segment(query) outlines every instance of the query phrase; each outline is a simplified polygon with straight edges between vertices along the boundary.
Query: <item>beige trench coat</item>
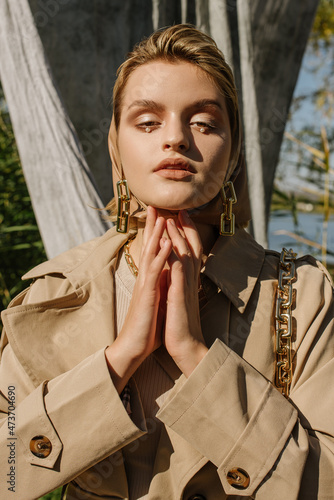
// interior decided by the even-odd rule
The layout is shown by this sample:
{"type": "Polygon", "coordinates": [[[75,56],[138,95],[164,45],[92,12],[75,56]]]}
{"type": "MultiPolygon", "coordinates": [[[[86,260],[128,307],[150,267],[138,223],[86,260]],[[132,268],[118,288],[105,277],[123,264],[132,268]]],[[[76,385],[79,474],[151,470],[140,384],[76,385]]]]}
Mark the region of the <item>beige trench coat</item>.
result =
{"type": "MultiPolygon", "coordinates": [[[[264,250],[242,229],[232,238],[220,237],[207,261],[203,281],[207,302],[201,312],[203,332],[210,351],[187,380],[182,374],[162,346],[153,354],[175,383],[157,416],[164,424],[159,444],[148,499],[153,500],[255,498],[259,500],[334,499],[334,389],[333,289],[328,274],[312,257],[298,259],[296,289],[297,305],[293,313],[297,326],[295,367],[290,400],[286,400],[273,385],[275,368],[274,345],[274,311],[279,257],[277,253],[264,250]],[[240,469],[239,479],[228,479],[230,470],[240,469]]],[[[148,432],[140,402],[140,396],[133,386],[131,395],[132,419],[127,413],[111,381],[103,352],[114,339],[114,272],[117,255],[127,236],[119,234],[112,229],[102,237],[87,243],[33,269],[25,277],[35,279],[31,287],[16,298],[2,317],[4,325],[0,378],[2,422],[1,433],[0,499],[31,500],[75,479],[68,491],[68,499],[128,499],[128,494],[121,448],[148,432]],[[45,441],[39,457],[32,453],[36,448],[41,439],[45,441]],[[6,413],[11,402],[15,407],[7,423],[6,413]],[[14,388],[15,397],[8,398],[8,388],[14,388]],[[14,470],[9,462],[14,455],[14,470]],[[15,493],[10,489],[12,477],[15,493]]]]}

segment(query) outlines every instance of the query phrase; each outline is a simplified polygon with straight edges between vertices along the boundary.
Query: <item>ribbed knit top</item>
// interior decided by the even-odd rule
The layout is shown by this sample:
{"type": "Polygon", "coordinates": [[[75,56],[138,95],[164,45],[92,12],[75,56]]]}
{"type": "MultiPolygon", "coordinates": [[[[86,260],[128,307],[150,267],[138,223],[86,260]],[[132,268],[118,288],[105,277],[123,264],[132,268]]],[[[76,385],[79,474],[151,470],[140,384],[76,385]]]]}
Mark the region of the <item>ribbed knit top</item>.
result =
{"type": "MultiPolygon", "coordinates": [[[[173,387],[174,382],[151,354],[142,364],[132,377],[136,384],[140,395],[148,431],[145,435],[126,446],[122,449],[129,488],[129,500],[143,500],[147,498],[148,489],[153,476],[154,463],[160,435],[162,424],[155,416],[159,408],[156,399],[161,404],[163,400],[163,395],[173,387]]],[[[122,251],[115,274],[116,293],[115,298],[116,303],[117,333],[121,331],[129,306],[136,279],[129,269],[122,251]]]]}

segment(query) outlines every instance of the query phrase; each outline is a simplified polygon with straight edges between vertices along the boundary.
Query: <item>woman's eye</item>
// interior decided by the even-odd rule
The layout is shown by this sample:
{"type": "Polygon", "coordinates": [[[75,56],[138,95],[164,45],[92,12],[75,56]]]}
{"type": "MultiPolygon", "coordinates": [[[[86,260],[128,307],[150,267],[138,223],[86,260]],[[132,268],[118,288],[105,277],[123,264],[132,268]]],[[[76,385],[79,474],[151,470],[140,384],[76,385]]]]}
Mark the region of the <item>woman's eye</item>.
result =
{"type": "Polygon", "coordinates": [[[143,122],[136,125],[137,128],[147,133],[151,132],[153,130],[159,126],[159,123],[155,121],[145,121],[147,122],[143,122]]]}
{"type": "Polygon", "coordinates": [[[206,132],[209,132],[215,129],[216,128],[215,124],[208,122],[199,121],[195,121],[190,124],[193,125],[202,133],[206,132]]]}

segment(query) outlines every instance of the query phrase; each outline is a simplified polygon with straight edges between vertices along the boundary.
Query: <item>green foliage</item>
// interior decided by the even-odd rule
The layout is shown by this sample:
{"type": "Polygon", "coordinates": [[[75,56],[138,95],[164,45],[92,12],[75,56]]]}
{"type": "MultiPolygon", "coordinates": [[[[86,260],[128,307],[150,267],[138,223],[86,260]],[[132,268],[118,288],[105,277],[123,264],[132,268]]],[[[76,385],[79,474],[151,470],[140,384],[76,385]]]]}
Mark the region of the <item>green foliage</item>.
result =
{"type": "Polygon", "coordinates": [[[334,17],[334,4],[333,0],[320,0],[310,38],[309,49],[310,53],[313,53],[314,57],[312,70],[314,73],[321,72],[323,80],[323,85],[311,96],[318,109],[322,110],[323,116],[329,118],[333,116],[334,106],[334,17]],[[327,71],[323,74],[324,64],[326,60],[327,71]]]}
{"type": "Polygon", "coordinates": [[[59,488],[53,492],[49,493],[41,498],[40,500],[60,500],[61,498],[61,494],[62,488],[59,488]]]}
{"type": "Polygon", "coordinates": [[[0,88],[0,183],[1,187],[0,206],[0,308],[6,308],[11,299],[24,288],[28,285],[21,281],[21,276],[31,268],[46,259],[45,253],[33,211],[30,198],[23,174],[12,128],[1,86],[0,88]]]}
{"type": "Polygon", "coordinates": [[[332,40],[331,40],[334,33],[334,4],[333,0],[321,0],[319,4],[315,18],[310,40],[314,48],[317,49],[321,43],[326,45],[330,45],[332,40]]]}

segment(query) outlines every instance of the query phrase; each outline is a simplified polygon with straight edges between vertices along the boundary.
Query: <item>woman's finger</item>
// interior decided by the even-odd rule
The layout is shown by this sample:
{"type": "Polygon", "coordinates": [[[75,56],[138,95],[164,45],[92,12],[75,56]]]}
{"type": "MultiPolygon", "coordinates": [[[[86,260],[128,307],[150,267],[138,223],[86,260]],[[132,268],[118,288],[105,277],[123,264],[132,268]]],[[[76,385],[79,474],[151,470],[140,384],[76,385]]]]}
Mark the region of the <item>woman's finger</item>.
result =
{"type": "Polygon", "coordinates": [[[147,211],[146,222],[143,237],[143,245],[144,247],[147,243],[153,232],[157,218],[157,213],[156,209],[151,206],[147,206],[147,211]]]}
{"type": "Polygon", "coordinates": [[[185,237],[181,233],[173,219],[167,219],[167,228],[168,234],[173,244],[173,248],[179,258],[181,259],[185,256],[192,257],[192,254],[188,245],[185,237]]]}
{"type": "Polygon", "coordinates": [[[147,282],[154,288],[158,282],[163,269],[168,260],[170,254],[172,250],[172,243],[170,239],[162,238],[162,234],[165,228],[165,222],[163,218],[161,222],[157,218],[157,228],[155,229],[151,238],[148,242],[142,258],[139,270],[139,277],[146,277],[147,282]]]}
{"type": "Polygon", "coordinates": [[[171,282],[178,287],[183,288],[186,282],[190,287],[195,281],[197,284],[197,277],[198,266],[196,260],[188,246],[187,242],[173,222],[169,222],[167,226],[167,230],[173,245],[173,249],[168,258],[168,262],[170,269],[170,274],[171,282]]]}
{"type": "Polygon", "coordinates": [[[166,227],[166,223],[163,217],[157,217],[152,228],[152,220],[148,221],[149,226],[147,229],[146,238],[147,236],[146,244],[142,246],[142,251],[141,255],[140,266],[145,266],[144,262],[149,263],[152,261],[159,251],[160,247],[160,241],[164,232],[166,227]]]}
{"type": "Polygon", "coordinates": [[[172,241],[165,238],[164,237],[161,241],[160,245],[160,249],[155,258],[151,266],[153,272],[155,272],[160,275],[161,274],[166,263],[171,253],[172,249],[172,241]]]}
{"type": "Polygon", "coordinates": [[[202,243],[196,227],[186,210],[180,210],[178,219],[184,233],[188,245],[196,259],[200,260],[202,259],[203,249],[202,243]]]}

